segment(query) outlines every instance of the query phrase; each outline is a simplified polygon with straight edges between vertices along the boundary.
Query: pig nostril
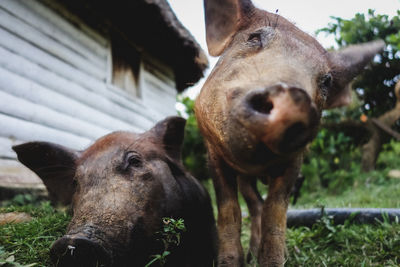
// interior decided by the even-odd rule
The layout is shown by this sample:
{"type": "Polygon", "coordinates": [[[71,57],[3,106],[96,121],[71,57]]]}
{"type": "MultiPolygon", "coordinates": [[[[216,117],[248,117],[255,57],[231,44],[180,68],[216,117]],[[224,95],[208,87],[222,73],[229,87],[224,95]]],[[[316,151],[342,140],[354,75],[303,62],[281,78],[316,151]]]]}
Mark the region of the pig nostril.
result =
{"type": "Polygon", "coordinates": [[[273,109],[273,104],[269,97],[264,94],[264,95],[259,94],[252,97],[249,102],[251,108],[258,112],[265,114],[270,114],[272,109],[273,109]]]}
{"type": "Polygon", "coordinates": [[[50,251],[50,255],[52,260],[55,265],[59,267],[68,266],[85,266],[89,267],[94,266],[110,266],[112,261],[110,253],[103,248],[100,244],[87,238],[73,238],[63,237],[55,242],[52,247],[50,251]]]}

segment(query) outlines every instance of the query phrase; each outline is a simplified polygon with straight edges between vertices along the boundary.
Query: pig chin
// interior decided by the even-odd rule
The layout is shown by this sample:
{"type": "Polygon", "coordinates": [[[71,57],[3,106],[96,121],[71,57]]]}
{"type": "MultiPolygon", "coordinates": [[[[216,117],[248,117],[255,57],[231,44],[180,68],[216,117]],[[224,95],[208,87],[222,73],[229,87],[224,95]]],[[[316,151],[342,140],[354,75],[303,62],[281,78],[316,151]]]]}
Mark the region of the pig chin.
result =
{"type": "MultiPolygon", "coordinates": [[[[275,141],[271,140],[267,143],[260,137],[256,135],[237,120],[235,124],[232,119],[231,123],[236,125],[236,129],[234,136],[233,134],[226,137],[225,158],[232,167],[244,174],[251,175],[264,175],[266,171],[273,167],[278,167],[295,158],[297,155],[303,151],[308,142],[312,140],[315,135],[315,130],[304,139],[299,141],[295,141],[288,144],[279,145],[280,142],[287,142],[280,139],[275,141]],[[273,145],[276,143],[278,146],[269,146],[272,142],[273,145]]],[[[292,130],[297,132],[297,129],[292,130]]]]}

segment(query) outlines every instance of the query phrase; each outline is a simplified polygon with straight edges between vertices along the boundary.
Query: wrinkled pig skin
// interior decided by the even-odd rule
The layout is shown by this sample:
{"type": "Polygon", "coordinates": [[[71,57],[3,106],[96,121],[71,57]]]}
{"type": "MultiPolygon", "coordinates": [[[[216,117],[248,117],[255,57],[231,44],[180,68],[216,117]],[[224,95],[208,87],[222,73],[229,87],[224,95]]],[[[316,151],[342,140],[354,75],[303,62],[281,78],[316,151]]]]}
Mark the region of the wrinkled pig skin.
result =
{"type": "MultiPolygon", "coordinates": [[[[187,231],[182,233],[179,247],[170,246],[166,266],[213,266],[216,250],[216,230],[209,195],[199,182],[183,170],[180,156],[185,120],[178,117],[170,117],[158,123],[153,129],[141,134],[126,132],[114,132],[99,139],[86,150],[79,152],[55,144],[44,142],[32,142],[19,145],[13,147],[22,163],[35,172],[43,181],[53,202],[72,203],[73,216],[65,235],[54,243],[50,251],[51,259],[55,266],[143,266],[151,260],[153,255],[162,253],[164,248],[156,233],[161,230],[162,217],[183,218],[187,231]]],[[[151,265],[157,266],[158,262],[151,265]]]]}
{"type": "Polygon", "coordinates": [[[220,266],[244,266],[244,257],[240,241],[241,213],[237,198],[238,187],[247,203],[252,221],[249,258],[252,254],[257,259],[260,266],[282,266],[284,262],[286,219],[286,213],[290,193],[300,168],[305,147],[316,135],[323,109],[328,109],[348,104],[351,99],[350,82],[384,46],[384,42],[380,40],[368,43],[351,46],[338,51],[328,52],[312,37],[278,14],[256,9],[250,0],[204,0],[208,52],[213,56],[220,56],[219,60],[204,85],[195,103],[195,112],[200,130],[205,139],[217,199],[219,244],[218,262],[220,266]],[[257,178],[269,184],[269,190],[267,198],[263,200],[257,190],[256,184],[257,178]]]}

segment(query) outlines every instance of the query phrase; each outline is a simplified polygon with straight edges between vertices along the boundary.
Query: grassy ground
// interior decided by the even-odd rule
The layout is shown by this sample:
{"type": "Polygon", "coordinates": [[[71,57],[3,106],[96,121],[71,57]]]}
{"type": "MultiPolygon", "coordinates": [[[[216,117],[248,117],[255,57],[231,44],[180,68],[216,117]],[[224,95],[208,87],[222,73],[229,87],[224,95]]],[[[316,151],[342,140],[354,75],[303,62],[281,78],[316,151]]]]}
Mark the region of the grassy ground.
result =
{"type": "MultiPolygon", "coordinates": [[[[325,218],[311,229],[307,228],[288,229],[287,240],[289,255],[287,266],[400,266],[400,223],[389,224],[384,222],[378,222],[374,225],[357,225],[349,224],[333,226],[329,218],[325,218]]],[[[362,175],[354,182],[353,186],[343,190],[339,193],[333,193],[329,190],[321,190],[303,195],[296,207],[301,208],[314,208],[319,206],[332,207],[367,207],[390,208],[400,208],[400,179],[386,178],[384,172],[374,172],[362,175]]]]}
{"type": "MultiPolygon", "coordinates": [[[[384,222],[378,222],[374,225],[355,225],[349,224],[334,226],[329,218],[324,218],[319,223],[311,228],[304,227],[287,229],[287,238],[288,258],[285,266],[400,266],[400,223],[389,224],[384,222]]],[[[317,193],[304,194],[296,206],[291,208],[314,208],[323,206],[330,207],[367,207],[400,208],[400,180],[389,180],[382,184],[371,184],[367,187],[357,185],[344,191],[339,195],[333,194],[327,190],[321,190],[317,193]]],[[[248,217],[243,219],[242,243],[246,251],[248,247],[250,221],[248,217]]]]}
{"type": "Polygon", "coordinates": [[[62,210],[56,210],[51,206],[49,202],[39,202],[41,203],[22,205],[22,206],[11,203],[6,207],[0,208],[0,213],[17,211],[29,213],[34,219],[28,223],[10,224],[0,226],[0,266],[2,266],[1,261],[8,258],[13,261],[9,262],[7,266],[18,266],[16,262],[27,264],[36,263],[36,266],[49,266],[49,255],[48,257],[49,248],[54,241],[65,233],[66,227],[70,218],[66,211],[62,210]]]}
{"type": "Polygon", "coordinates": [[[326,218],[311,229],[305,228],[289,229],[287,234],[289,257],[286,266],[400,266],[400,224],[379,223],[376,225],[345,225],[333,226],[327,218],[326,218]]]}
{"type": "MultiPolygon", "coordinates": [[[[310,229],[306,227],[287,229],[287,241],[288,257],[285,266],[400,266],[400,223],[378,222],[374,225],[355,225],[350,223],[334,226],[329,218],[324,218],[310,229]]],[[[311,180],[302,190],[302,194],[295,206],[290,205],[291,209],[295,208],[342,207],[400,208],[400,179],[387,177],[389,170],[400,169],[400,148],[398,142],[387,147],[381,154],[377,165],[379,170],[361,174],[360,167],[357,163],[347,170],[338,170],[330,174],[334,180],[334,184],[326,188],[321,187],[316,180],[311,180]],[[315,187],[314,191],[309,189],[315,187]],[[310,182],[315,183],[310,186],[310,182]]],[[[242,237],[243,246],[247,250],[248,242],[250,234],[249,230],[250,222],[248,218],[244,218],[242,237]]],[[[242,211],[246,209],[242,202],[242,211]]]]}
{"type": "MultiPolygon", "coordinates": [[[[325,218],[311,229],[305,227],[287,230],[288,261],[285,266],[400,266],[400,224],[377,223],[376,225],[349,225],[333,226],[328,218],[325,218]]],[[[0,227],[0,264],[13,253],[14,257],[13,261],[25,264],[35,263],[39,266],[48,266],[49,262],[48,255],[48,249],[53,242],[64,233],[70,216],[64,211],[53,209],[48,202],[43,202],[37,205],[11,206],[0,209],[0,212],[21,211],[30,213],[35,219],[28,223],[4,225],[0,227]]],[[[245,249],[247,249],[250,222],[248,218],[244,218],[242,238],[245,249]]]]}
{"type": "Polygon", "coordinates": [[[339,207],[356,207],[365,208],[369,207],[374,208],[400,208],[400,179],[389,178],[380,172],[375,171],[370,173],[362,175],[359,179],[355,181],[354,185],[348,188],[344,188],[339,192],[332,192],[332,190],[321,188],[315,192],[304,193],[299,199],[298,202],[294,208],[313,208],[323,206],[332,208],[339,207]]]}
{"type": "MultiPolygon", "coordinates": [[[[400,224],[377,223],[376,225],[350,225],[335,226],[326,218],[311,229],[307,228],[288,229],[287,236],[288,253],[289,257],[286,266],[400,266],[400,224]]],[[[0,263],[12,253],[15,257],[14,262],[19,262],[24,264],[37,263],[37,266],[49,266],[48,251],[51,244],[64,233],[70,216],[64,211],[53,209],[47,201],[34,205],[30,204],[21,206],[10,205],[0,209],[0,212],[21,211],[27,212],[35,218],[28,223],[4,225],[0,227],[0,246],[4,250],[0,250],[0,263]]],[[[317,196],[318,202],[308,203],[307,198],[311,199],[312,195],[305,196],[300,202],[300,207],[315,207],[322,203],[330,203],[329,207],[346,206],[355,207],[359,206],[368,207],[399,207],[398,199],[400,198],[400,181],[388,181],[387,185],[371,185],[366,195],[361,188],[344,192],[341,197],[330,195],[323,197],[322,193],[317,196]],[[373,200],[380,199],[375,206],[373,200]]],[[[243,226],[242,241],[246,250],[248,245],[250,220],[245,216],[243,226]]]]}
{"type": "MultiPolygon", "coordinates": [[[[378,222],[374,225],[354,225],[349,223],[344,225],[334,226],[329,218],[325,218],[311,228],[305,227],[287,230],[287,238],[288,258],[285,266],[400,266],[400,223],[389,224],[384,222],[378,222]]],[[[315,184],[315,190],[309,190],[312,186],[306,185],[296,206],[289,208],[342,207],[367,207],[400,208],[400,179],[388,178],[387,174],[390,169],[400,168],[400,145],[397,150],[389,149],[382,154],[378,166],[380,170],[364,174],[360,173],[358,166],[347,171],[339,170],[334,173],[336,184],[328,188],[323,188],[315,184]]],[[[37,201],[28,197],[21,196],[8,203],[1,203],[0,213],[15,211],[27,212],[35,218],[30,223],[12,224],[0,226],[0,266],[22,266],[16,263],[25,264],[37,263],[35,266],[49,266],[48,250],[52,243],[65,232],[70,216],[65,210],[54,209],[48,202],[37,201]],[[8,260],[8,265],[4,263],[8,260]]],[[[248,246],[250,221],[247,215],[247,209],[242,198],[240,201],[243,213],[243,222],[242,241],[246,251],[248,246]]],[[[214,198],[211,181],[206,184],[214,198]]],[[[265,188],[261,188],[264,193],[265,188]]]]}
{"type": "MultiPolygon", "coordinates": [[[[323,218],[318,224],[314,225],[311,229],[306,227],[287,229],[287,244],[288,254],[285,266],[400,266],[400,223],[390,224],[383,222],[379,222],[375,225],[356,225],[348,224],[335,226],[331,222],[329,218],[323,218]]],[[[249,220],[244,219],[244,230],[242,233],[242,239],[245,250],[247,250],[249,235],[248,229],[250,225],[249,220]]],[[[254,264],[248,266],[258,266],[254,264]]]]}

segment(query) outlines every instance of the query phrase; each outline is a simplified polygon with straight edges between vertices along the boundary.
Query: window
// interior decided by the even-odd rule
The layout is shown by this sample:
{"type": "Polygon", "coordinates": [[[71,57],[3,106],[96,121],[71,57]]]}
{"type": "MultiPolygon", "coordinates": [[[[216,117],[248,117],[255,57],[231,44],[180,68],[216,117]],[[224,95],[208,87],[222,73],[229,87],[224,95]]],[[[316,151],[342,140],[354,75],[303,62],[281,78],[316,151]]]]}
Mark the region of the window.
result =
{"type": "Polygon", "coordinates": [[[140,55],[134,45],[117,33],[114,33],[111,37],[111,74],[110,81],[112,85],[121,89],[136,97],[141,97],[139,82],[140,69],[141,59],[140,55]]]}

